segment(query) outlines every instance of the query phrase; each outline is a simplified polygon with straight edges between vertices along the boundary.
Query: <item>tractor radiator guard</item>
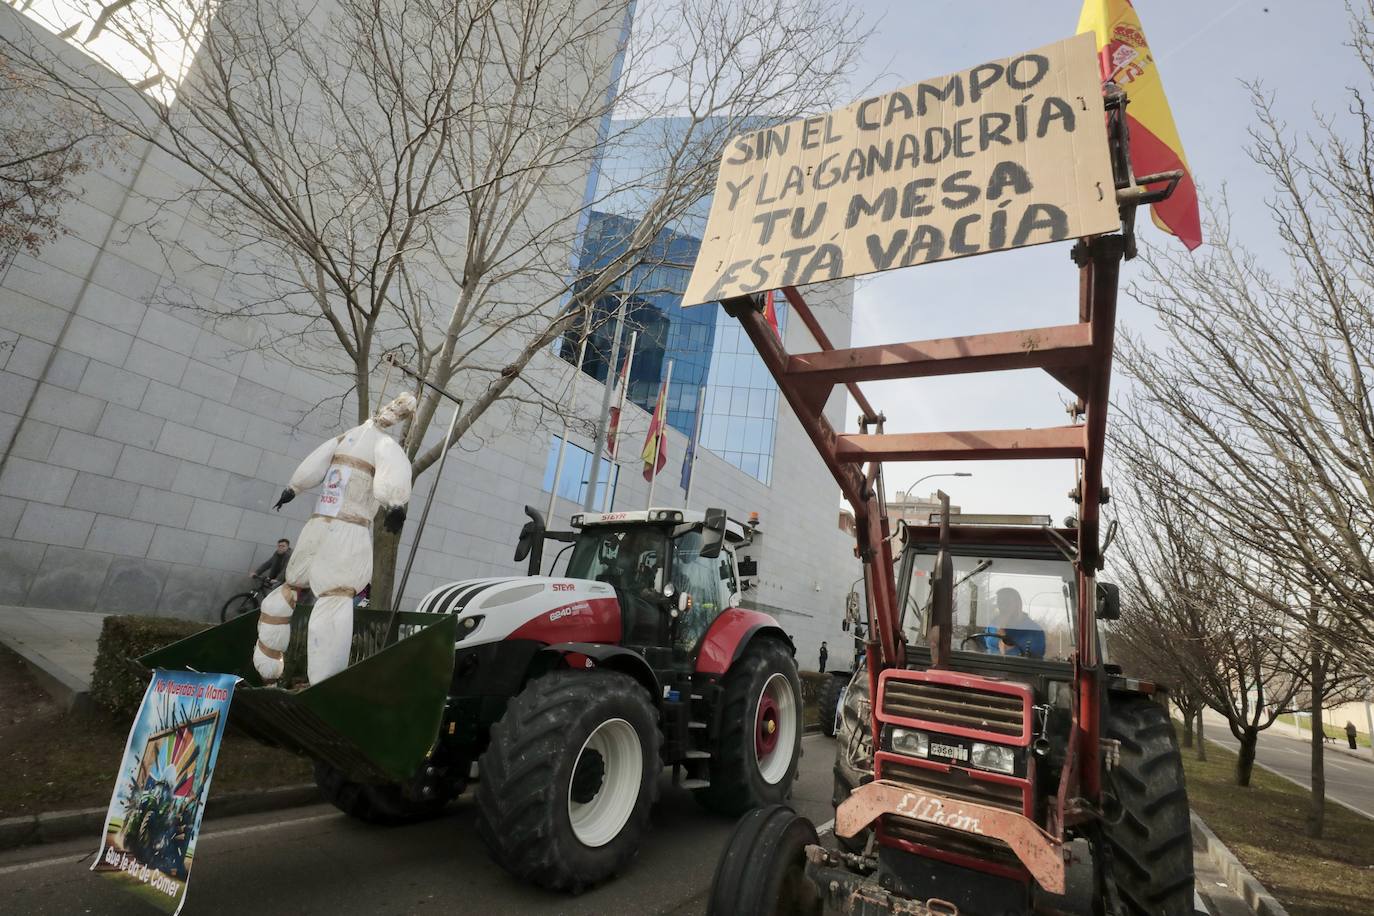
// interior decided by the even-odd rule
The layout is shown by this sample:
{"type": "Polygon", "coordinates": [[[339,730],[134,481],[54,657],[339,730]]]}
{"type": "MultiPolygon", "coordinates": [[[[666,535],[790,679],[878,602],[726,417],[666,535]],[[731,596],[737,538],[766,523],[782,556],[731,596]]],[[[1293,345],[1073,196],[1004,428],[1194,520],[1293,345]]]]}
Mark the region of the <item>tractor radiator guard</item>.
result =
{"type": "Polygon", "coordinates": [[[1064,895],[1066,884],[1066,848],[1028,818],[1018,813],[917,791],[912,788],[880,779],[856,788],[836,810],[835,833],[849,839],[886,814],[919,821],[1004,842],[1043,889],[1052,894],[1064,895]]]}
{"type": "MultiPolygon", "coordinates": [[[[354,610],[354,634],[348,668],[300,691],[264,686],[251,661],[259,613],[255,611],[145,655],[138,661],[148,668],[235,674],[244,680],[235,691],[228,724],[259,741],[319,760],[340,771],[351,781],[366,783],[401,783],[412,778],[434,748],[442,721],[453,673],[456,620],[452,615],[397,613],[397,635],[388,637],[391,612],[360,608],[354,610]]],[[[286,654],[283,685],[304,678],[306,638],[310,608],[302,604],[293,616],[291,642],[286,654]]]]}

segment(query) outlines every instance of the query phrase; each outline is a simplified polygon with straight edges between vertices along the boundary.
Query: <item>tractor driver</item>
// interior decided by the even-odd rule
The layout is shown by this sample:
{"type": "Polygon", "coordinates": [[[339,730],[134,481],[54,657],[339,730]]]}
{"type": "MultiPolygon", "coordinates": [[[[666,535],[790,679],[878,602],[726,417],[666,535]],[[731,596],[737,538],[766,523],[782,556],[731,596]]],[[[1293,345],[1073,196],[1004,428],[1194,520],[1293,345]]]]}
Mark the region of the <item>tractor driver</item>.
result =
{"type": "Polygon", "coordinates": [[[625,632],[637,641],[656,640],[660,623],[658,579],[662,549],[661,535],[654,530],[632,529],[625,532],[618,549],[614,568],[609,578],[623,601],[622,613],[625,632]]]}
{"type": "Polygon", "coordinates": [[[985,651],[996,654],[1037,658],[1044,658],[1046,642],[1044,629],[1024,611],[1021,596],[1015,588],[1000,588],[996,594],[997,613],[993,624],[985,629],[992,635],[984,639],[985,651]]]}

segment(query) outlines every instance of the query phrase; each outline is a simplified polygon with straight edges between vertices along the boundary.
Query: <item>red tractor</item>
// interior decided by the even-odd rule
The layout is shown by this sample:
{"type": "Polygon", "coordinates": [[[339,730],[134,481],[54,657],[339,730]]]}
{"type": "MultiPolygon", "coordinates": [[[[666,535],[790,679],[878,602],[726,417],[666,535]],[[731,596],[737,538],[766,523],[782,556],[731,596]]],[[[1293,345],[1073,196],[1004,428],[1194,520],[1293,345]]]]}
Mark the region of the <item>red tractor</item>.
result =
{"type": "Polygon", "coordinates": [[[436,744],[415,780],[396,784],[354,781],[328,765],[316,764],[319,783],[332,802],[351,815],[374,821],[401,821],[433,814],[459,793],[475,773],[478,828],[493,858],[516,878],[552,889],[577,891],[612,876],[626,865],[641,844],[665,765],[705,808],[731,816],[788,799],[797,771],[802,730],[800,688],[792,642],[771,616],[739,607],[744,588],[734,549],[748,543],[753,530],[728,520],[725,512],[670,509],[575,515],[569,532],[546,532],[541,514],[530,508],[515,559],[528,559],[528,576],[460,580],[434,590],[421,601],[420,613],[457,618],[451,686],[436,744]],[[567,544],[550,565],[562,575],[540,575],[545,540],[567,544]]]}
{"type": "Polygon", "coordinates": [[[1072,252],[1080,277],[1077,323],[1038,329],[836,350],[795,287],[781,290],[819,345],[819,352],[789,354],[765,319],[761,295],[745,295],[722,303],[746,331],[853,509],[867,592],[866,662],[842,703],[836,778],[835,850],[819,844],[813,824],[780,804],[743,817],[718,864],[707,911],[716,916],[837,912],[863,914],[1013,914],[1055,907],[1067,888],[1072,846],[1087,847],[1095,912],[1152,916],[1193,913],[1193,876],[1189,813],[1179,752],[1159,687],[1121,676],[1102,656],[1096,621],[1116,614],[1116,591],[1095,581],[1102,564],[1103,455],[1120,261],[1134,254],[1134,210],[1169,195],[1181,173],[1136,177],[1131,170],[1123,94],[1109,86],[1106,105],[1122,232],[1079,239],[1072,252]],[[883,461],[1075,459],[1077,516],[1060,528],[1043,519],[985,519],[981,525],[952,525],[946,508],[935,525],[891,527],[885,513],[883,461]],[[860,381],[1041,368],[1070,390],[1073,424],[1053,428],[892,434],[857,386],[860,381]],[[862,412],[858,434],[839,434],[821,411],[834,384],[845,384],[862,412]]]}

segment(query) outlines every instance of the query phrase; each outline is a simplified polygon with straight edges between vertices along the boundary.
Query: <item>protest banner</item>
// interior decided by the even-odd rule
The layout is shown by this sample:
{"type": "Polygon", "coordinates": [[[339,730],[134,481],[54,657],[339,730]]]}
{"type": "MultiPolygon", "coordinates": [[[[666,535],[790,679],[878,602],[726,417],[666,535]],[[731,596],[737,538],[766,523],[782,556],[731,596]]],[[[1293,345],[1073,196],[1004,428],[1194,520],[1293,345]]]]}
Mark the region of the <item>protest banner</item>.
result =
{"type": "Polygon", "coordinates": [[[1114,231],[1119,225],[1094,38],[1087,34],[851,104],[830,113],[740,135],[731,141],[722,155],[715,196],[699,254],[683,302],[688,306],[764,290],[803,285],[920,264],[1114,231]]]}
{"type": "Polygon", "coordinates": [[[156,670],[132,726],[107,815],[99,852],[91,870],[107,875],[137,896],[174,915],[184,903],[199,828],[237,676],[156,670]]]}

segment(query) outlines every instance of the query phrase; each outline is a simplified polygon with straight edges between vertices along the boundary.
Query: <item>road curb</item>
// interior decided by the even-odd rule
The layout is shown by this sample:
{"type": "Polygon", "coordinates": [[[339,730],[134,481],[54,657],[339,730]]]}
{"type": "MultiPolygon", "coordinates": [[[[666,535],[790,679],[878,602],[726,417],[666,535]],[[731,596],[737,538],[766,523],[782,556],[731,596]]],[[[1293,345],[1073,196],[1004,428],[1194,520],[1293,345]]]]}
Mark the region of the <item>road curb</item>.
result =
{"type": "MultiPolygon", "coordinates": [[[[54,812],[0,819],[0,851],[24,846],[44,844],[89,837],[93,845],[97,843],[108,811],[105,807],[54,812]]],[[[205,809],[204,819],[212,819],[300,807],[323,801],[315,785],[301,785],[258,791],[233,793],[211,798],[205,809]]]]}
{"type": "Polygon", "coordinates": [[[1204,852],[1245,902],[1257,916],[1289,916],[1285,909],[1243,865],[1207,826],[1196,813],[1191,813],[1192,831],[1195,848],[1204,852]]]}

